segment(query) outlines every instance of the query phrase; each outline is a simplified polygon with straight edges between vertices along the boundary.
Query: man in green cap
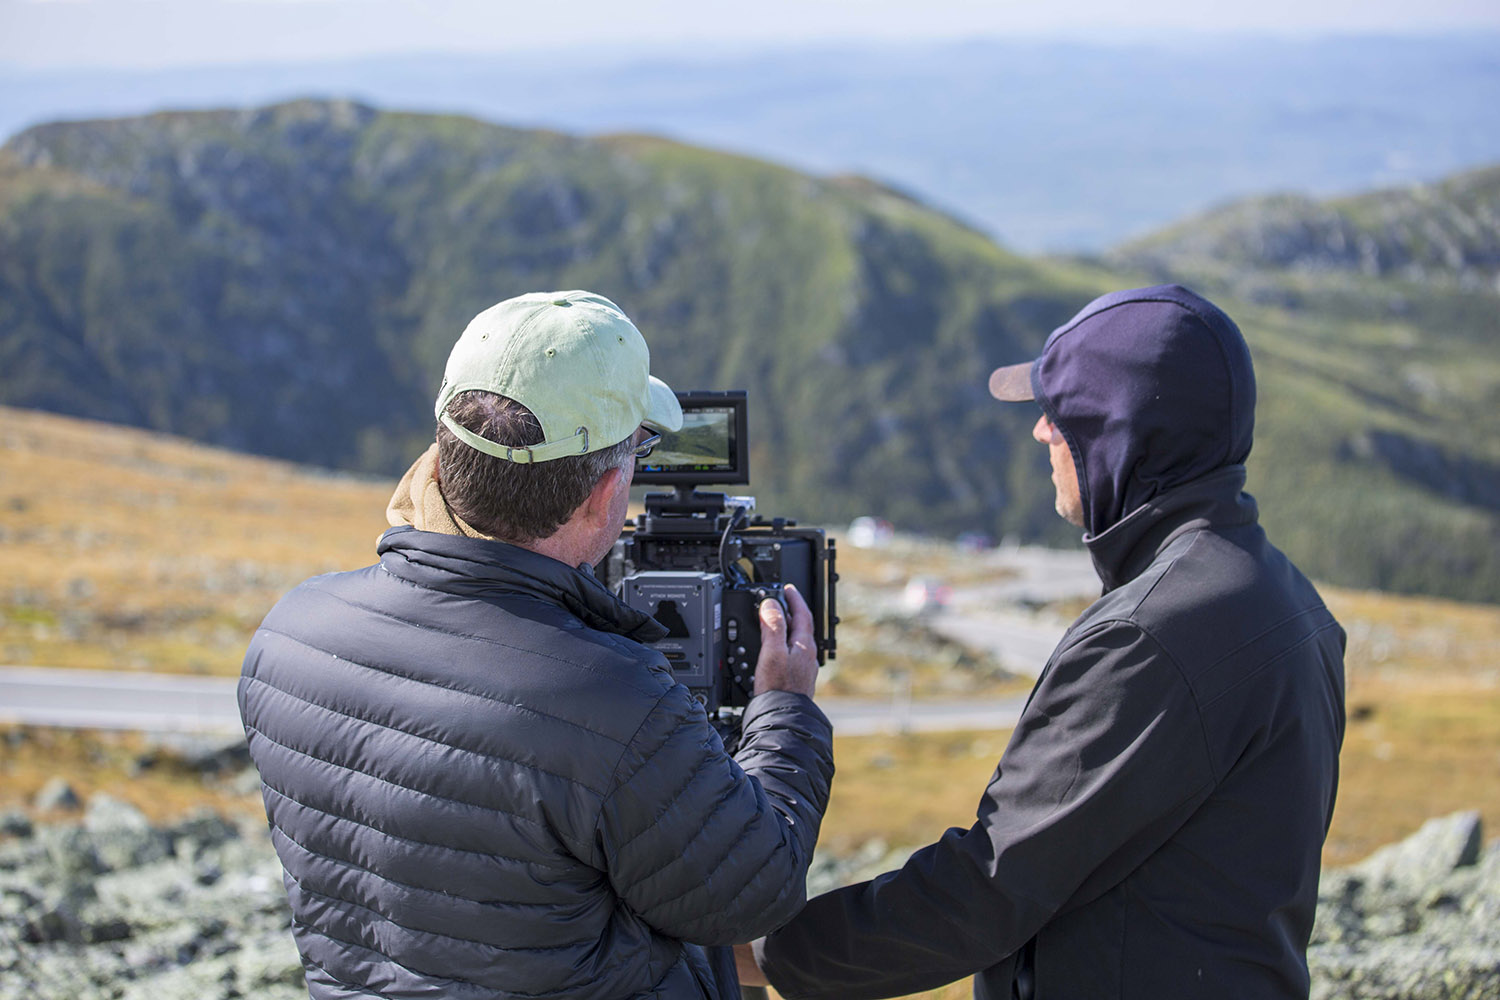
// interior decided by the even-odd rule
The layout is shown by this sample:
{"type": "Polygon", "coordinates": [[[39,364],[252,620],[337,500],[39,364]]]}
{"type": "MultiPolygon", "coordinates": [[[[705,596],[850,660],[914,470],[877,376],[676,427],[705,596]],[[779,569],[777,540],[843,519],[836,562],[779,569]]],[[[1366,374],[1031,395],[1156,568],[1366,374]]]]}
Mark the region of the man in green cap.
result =
{"type": "Polygon", "coordinates": [[[658,622],[616,600],[591,574],[621,532],[635,460],[683,420],[674,393],[649,373],[649,352],[640,333],[614,302],[577,291],[526,295],[504,301],[475,317],[452,350],[436,405],[436,440],[397,486],[374,567],[310,579],[278,602],[250,643],[240,687],[240,705],[291,903],[294,933],[313,998],[738,997],[731,958],[722,946],[764,935],[797,912],[832,773],[830,726],[811,698],[817,669],[810,611],[790,588],[787,617],[773,601],[761,606],[763,648],[739,749],[732,759],[697,703],[647,643],[666,634],[658,622]]]}

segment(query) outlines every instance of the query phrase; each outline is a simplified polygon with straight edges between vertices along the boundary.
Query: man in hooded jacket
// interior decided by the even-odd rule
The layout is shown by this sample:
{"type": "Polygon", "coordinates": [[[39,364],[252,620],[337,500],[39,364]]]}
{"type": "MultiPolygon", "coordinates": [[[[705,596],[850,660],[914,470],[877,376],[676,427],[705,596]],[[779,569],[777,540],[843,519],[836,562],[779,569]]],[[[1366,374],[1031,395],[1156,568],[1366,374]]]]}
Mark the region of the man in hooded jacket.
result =
{"type": "MultiPolygon", "coordinates": [[[[795,920],[754,946],[753,961],[784,997],[888,997],[929,989],[973,973],[978,998],[1054,1000],[1306,997],[1310,989],[1305,954],[1314,916],[1321,850],[1333,809],[1343,725],[1343,632],[1304,576],[1265,538],[1252,497],[1243,492],[1256,389],[1248,348],[1235,324],[1211,303],[1176,285],[1104,295],[1051,335],[1037,360],[993,372],[990,389],[999,400],[1035,400],[1043,410],[1033,435],[1050,450],[1059,514],[1081,527],[1104,593],[1068,630],[1041,674],[969,829],[951,829],[897,871],[813,899],[795,920]]],[[[758,972],[742,948],[742,973],[758,972]]]]}

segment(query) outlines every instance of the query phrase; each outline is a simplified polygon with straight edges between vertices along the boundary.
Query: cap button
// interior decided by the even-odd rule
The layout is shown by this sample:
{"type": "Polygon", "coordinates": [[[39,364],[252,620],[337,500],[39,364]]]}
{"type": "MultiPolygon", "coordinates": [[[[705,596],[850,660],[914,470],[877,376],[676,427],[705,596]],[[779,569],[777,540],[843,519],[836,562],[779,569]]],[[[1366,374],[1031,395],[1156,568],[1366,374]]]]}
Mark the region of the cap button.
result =
{"type": "Polygon", "coordinates": [[[557,299],[553,300],[552,304],[556,306],[570,306],[571,302],[566,299],[557,299]]]}

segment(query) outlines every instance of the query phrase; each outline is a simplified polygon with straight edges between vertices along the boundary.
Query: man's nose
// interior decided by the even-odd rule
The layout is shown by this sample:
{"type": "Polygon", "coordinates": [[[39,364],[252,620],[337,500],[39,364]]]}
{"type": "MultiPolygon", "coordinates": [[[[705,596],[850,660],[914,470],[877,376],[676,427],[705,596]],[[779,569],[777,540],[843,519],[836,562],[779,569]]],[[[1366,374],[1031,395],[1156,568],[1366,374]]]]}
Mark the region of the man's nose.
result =
{"type": "Polygon", "coordinates": [[[1033,431],[1033,437],[1038,443],[1050,445],[1052,438],[1052,428],[1047,417],[1044,413],[1038,420],[1034,426],[1033,431]]]}

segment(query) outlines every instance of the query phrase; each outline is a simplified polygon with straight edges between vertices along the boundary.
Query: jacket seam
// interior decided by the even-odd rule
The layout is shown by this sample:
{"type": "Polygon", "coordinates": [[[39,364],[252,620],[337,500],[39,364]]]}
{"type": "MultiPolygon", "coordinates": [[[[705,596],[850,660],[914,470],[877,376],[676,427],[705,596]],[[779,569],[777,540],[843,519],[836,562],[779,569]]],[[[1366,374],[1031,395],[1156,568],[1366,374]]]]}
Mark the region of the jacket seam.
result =
{"type": "MultiPolygon", "coordinates": [[[[1226,652],[1204,668],[1206,674],[1224,662],[1273,632],[1299,619],[1327,610],[1325,605],[1319,604],[1292,613],[1268,626],[1233,649],[1226,652]]],[[[1298,637],[1297,641],[1286,649],[1291,649],[1301,645],[1306,637],[1298,637]]],[[[1326,624],[1317,628],[1313,634],[1326,628],[1326,624]]],[[[1273,656],[1280,656],[1284,650],[1276,652],[1273,656]]]]}
{"type": "MultiPolygon", "coordinates": [[[[666,871],[685,857],[687,852],[686,847],[697,842],[702,835],[703,831],[701,825],[682,851],[675,855],[669,855],[666,861],[651,871],[643,874],[637,881],[643,882],[656,877],[666,871]]],[[[686,895],[699,886],[691,886],[677,896],[653,905],[659,905],[672,902],[686,895]]],[[[741,842],[745,837],[749,824],[745,824],[732,844],[731,848],[741,842]]],[[[720,794],[708,812],[716,812],[726,797],[720,794]]],[[[631,839],[628,843],[633,843],[639,835],[631,839]]]]}
{"type": "MultiPolygon", "coordinates": [[[[1315,614],[1320,611],[1327,612],[1326,605],[1319,603],[1291,613],[1269,625],[1204,666],[1202,671],[1206,674],[1237,654],[1278,629],[1300,618],[1315,614]]],[[[1207,529],[1200,527],[1191,529],[1193,537],[1182,552],[1171,559],[1141,597],[1132,607],[1131,616],[1128,620],[1135,624],[1134,616],[1154,591],[1168,576],[1179,560],[1189,555],[1207,529]]],[[[1165,645],[1142,624],[1142,631],[1150,634],[1160,649],[1168,655],[1165,645]]],[[[1294,648],[1302,643],[1301,638],[1288,649],[1294,648]]],[[[1185,531],[1177,537],[1183,537],[1190,532],[1185,531]]]]}
{"type": "Polygon", "coordinates": [[[1161,560],[1172,546],[1182,542],[1182,550],[1168,557],[1142,595],[1132,604],[1128,620],[1134,625],[1142,607],[1180,561],[1187,557],[1205,534],[1210,532],[1210,527],[1189,521],[1172,530],[1159,544],[1156,555],[1142,572],[1141,577],[1161,560]]]}
{"type": "MultiPolygon", "coordinates": [[[[478,990],[531,1000],[559,996],[555,990],[545,993],[528,993],[486,986],[464,978],[451,976],[442,976],[412,968],[396,960],[368,943],[348,940],[294,918],[295,925],[335,943],[367,951],[415,976],[441,983],[456,983],[478,990]]],[[[389,1000],[397,1000],[393,996],[370,987],[350,982],[328,970],[323,965],[305,959],[307,965],[315,967],[337,983],[350,989],[371,994],[389,1000]]]]}
{"type": "Polygon", "coordinates": [[[1325,632],[1338,627],[1336,622],[1330,621],[1303,636],[1297,641],[1262,661],[1252,670],[1228,688],[1216,695],[1208,704],[1212,705],[1254,679],[1273,665],[1313,641],[1325,632]]]}
{"type": "MultiPolygon", "coordinates": [[[[566,605],[564,597],[569,588],[551,584],[552,593],[542,593],[523,582],[498,580],[477,575],[467,575],[429,567],[459,579],[468,579],[491,584],[497,593],[533,600],[545,606],[564,610],[572,617],[583,623],[583,618],[566,605]]],[[[429,593],[460,597],[467,596],[458,591],[428,585],[394,572],[381,557],[374,566],[398,584],[429,593]]],[[[496,565],[495,561],[451,553],[442,553],[440,557],[471,567],[487,568],[496,565]]],[[[410,564],[411,558],[406,553],[393,548],[392,552],[410,564]]],[[[532,574],[521,571],[528,579],[541,579],[532,574]]],[[[419,546],[414,551],[426,553],[419,546]]]]}
{"type": "Polygon", "coordinates": [[[478,906],[500,909],[510,907],[531,909],[541,907],[555,908],[555,904],[542,902],[532,903],[513,901],[485,901],[435,888],[402,881],[380,873],[350,859],[337,857],[312,848],[300,841],[283,827],[273,821],[269,824],[272,831],[279,834],[299,850],[320,859],[337,864],[367,875],[384,883],[419,892],[432,894],[478,906]]]}
{"type": "MultiPolygon", "coordinates": [[[[669,906],[687,898],[697,892],[710,889],[711,874],[706,874],[703,882],[692,886],[672,897],[652,904],[652,909],[658,909],[669,906]]],[[[749,877],[742,880],[730,898],[737,901],[749,886],[754,883],[762,866],[752,867],[749,877]]],[[[720,863],[733,853],[735,848],[749,836],[749,825],[746,824],[727,850],[721,854],[720,863]]],[[[673,858],[653,875],[663,872],[682,857],[678,856],[673,858]]],[[[723,910],[715,910],[713,915],[723,917],[723,910]]],[[[775,895],[775,901],[780,901],[782,894],[779,890],[775,895]]],[[[714,865],[716,871],[722,865],[714,865]]],[[[796,850],[798,856],[803,852],[796,850]]]]}
{"type": "MultiPolygon", "coordinates": [[[[636,743],[641,733],[663,705],[673,689],[670,688],[659,696],[642,718],[627,742],[623,744],[607,783],[608,791],[600,798],[594,824],[593,842],[597,844],[601,837],[606,807],[620,787],[619,773],[628,753],[634,748],[639,753],[636,743]]],[[[616,854],[637,838],[633,836],[630,840],[616,849],[616,854]]],[[[673,729],[673,735],[680,729],[683,721],[679,715],[678,725],[673,729]]],[[[639,768],[630,772],[630,776],[634,775],[639,768]]],[[[661,750],[659,744],[655,750],[661,750]]]]}
{"type": "MultiPolygon", "coordinates": [[[[262,624],[257,631],[281,637],[293,643],[315,651],[391,677],[474,697],[493,704],[505,706],[550,721],[554,721],[574,729],[618,743],[614,737],[569,720],[462,686],[441,683],[378,665],[371,664],[349,658],[277,629],[262,624]]],[[[261,681],[276,690],[286,690],[266,681],[261,681]]],[[[530,651],[498,644],[523,653],[530,651]]],[[[260,679],[253,675],[246,675],[251,679],[260,679]]],[[[572,662],[553,657],[561,662],[572,662]]]]}
{"type": "Polygon", "coordinates": [[[568,866],[556,865],[534,859],[516,858],[504,855],[418,840],[392,833],[374,825],[339,814],[329,812],[325,809],[291,795],[262,778],[263,787],[269,792],[298,806],[321,813],[336,820],[374,831],[388,838],[419,847],[431,848],[476,856],[483,859],[501,860],[526,865],[531,865],[552,870],[566,870],[568,866]]]}
{"type": "MultiPolygon", "coordinates": [[[[1204,717],[1204,707],[1178,658],[1168,649],[1146,625],[1131,620],[1130,625],[1151,641],[1160,655],[1164,657],[1172,666],[1191,701],[1201,740],[1204,760],[1207,765],[1211,779],[1207,786],[1211,788],[1217,785],[1222,779],[1214,760],[1204,717]]],[[[1180,801],[1185,801],[1197,794],[1200,789],[1196,789],[1180,801]]]]}
{"type": "MultiPolygon", "coordinates": [[[[685,794],[708,763],[708,756],[700,756],[696,764],[683,783],[673,793],[671,797],[645,827],[620,844],[615,851],[617,855],[630,847],[642,837],[655,830],[662,816],[671,811],[685,794]]],[[[670,859],[667,864],[656,870],[653,875],[667,867],[674,859],[670,859]]]]}
{"type": "MultiPolygon", "coordinates": [[[[650,709],[646,711],[628,740],[621,744],[621,752],[611,772],[607,785],[610,789],[604,796],[606,801],[619,787],[618,774],[628,751],[635,747],[642,731],[656,714],[673,690],[669,688],[657,697],[650,709]]],[[[672,732],[675,733],[681,727],[682,721],[679,715],[679,722],[672,732]]]]}
{"type": "MultiPolygon", "coordinates": [[[[308,751],[277,740],[262,730],[247,724],[246,728],[247,734],[252,732],[272,744],[297,755],[328,766],[425,797],[483,811],[506,816],[546,830],[546,825],[533,818],[502,808],[454,798],[404,784],[348,766],[325,760],[308,751]]],[[[310,804],[308,808],[319,808],[310,804]]]]}
{"type": "MultiPolygon", "coordinates": [[[[566,605],[561,598],[563,588],[559,588],[557,593],[550,595],[541,593],[521,583],[491,580],[494,592],[500,595],[528,600],[549,608],[560,608],[587,626],[583,619],[566,605]]],[[[470,597],[458,591],[434,587],[408,578],[391,570],[382,558],[374,567],[397,583],[421,591],[455,597],[470,597]]],[[[458,555],[446,554],[444,558],[463,563],[467,566],[486,567],[495,565],[494,563],[458,555]]],[[[460,574],[452,574],[462,579],[483,580],[481,576],[464,576],[460,574]]],[[[323,590],[326,595],[343,600],[342,596],[323,590]]]]}
{"type": "MultiPolygon", "coordinates": [[[[301,703],[341,718],[347,719],[395,733],[401,734],[434,746],[461,751],[489,761],[500,761],[581,787],[598,796],[604,796],[604,792],[578,779],[554,772],[543,767],[498,754],[490,753],[427,736],[338,709],[304,697],[280,687],[258,676],[250,676],[245,678],[249,683],[262,685],[270,690],[301,703]]],[[[525,708],[496,700],[497,704],[510,705],[520,711],[527,712],[525,708]]],[[[556,717],[543,716],[550,720],[556,717]]]]}
{"type": "MultiPolygon", "coordinates": [[[[404,924],[372,906],[312,887],[288,871],[287,875],[300,891],[319,898],[369,913],[392,926],[412,934],[445,939],[471,945],[501,954],[544,953],[571,950],[597,943],[597,938],[593,937],[552,945],[521,948],[513,948],[442,932],[429,930],[404,924]]],[[[371,945],[357,942],[345,942],[375,951],[390,961],[415,974],[465,983],[484,989],[494,988],[458,976],[441,976],[405,965],[371,945]]]]}
{"type": "MultiPolygon", "coordinates": [[[[396,998],[373,987],[352,983],[333,973],[320,964],[307,959],[303,956],[306,965],[316,969],[331,980],[348,989],[382,998],[386,1000],[396,1000],[396,998]]],[[[297,925],[312,931],[329,940],[347,945],[365,948],[370,951],[367,946],[337,938],[297,921],[297,925]]],[[[382,956],[402,968],[407,969],[388,957],[382,956]]],[[[426,975],[413,970],[406,969],[416,975],[426,975]]]]}

